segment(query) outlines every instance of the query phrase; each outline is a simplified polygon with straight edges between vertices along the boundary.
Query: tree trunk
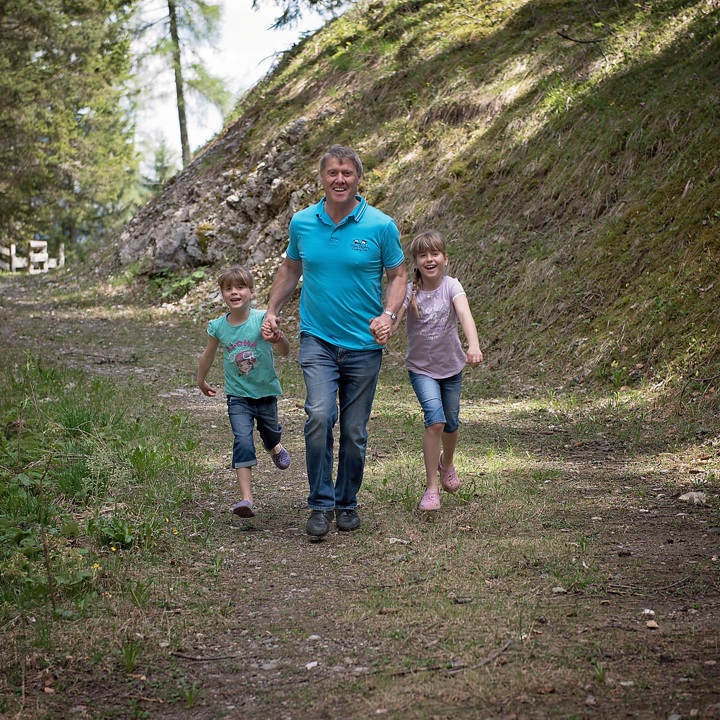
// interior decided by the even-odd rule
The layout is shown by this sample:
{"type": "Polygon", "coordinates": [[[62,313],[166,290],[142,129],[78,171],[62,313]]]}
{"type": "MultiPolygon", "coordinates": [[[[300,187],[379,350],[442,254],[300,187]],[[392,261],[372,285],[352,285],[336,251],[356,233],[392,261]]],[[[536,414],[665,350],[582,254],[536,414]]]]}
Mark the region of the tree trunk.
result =
{"type": "Polygon", "coordinates": [[[172,55],[176,89],[178,116],[179,121],[183,168],[190,163],[190,153],[187,126],[186,109],[184,95],[184,88],[182,72],[180,46],[177,23],[176,4],[175,0],[168,0],[168,5],[171,41],[172,45],[172,55]]]}

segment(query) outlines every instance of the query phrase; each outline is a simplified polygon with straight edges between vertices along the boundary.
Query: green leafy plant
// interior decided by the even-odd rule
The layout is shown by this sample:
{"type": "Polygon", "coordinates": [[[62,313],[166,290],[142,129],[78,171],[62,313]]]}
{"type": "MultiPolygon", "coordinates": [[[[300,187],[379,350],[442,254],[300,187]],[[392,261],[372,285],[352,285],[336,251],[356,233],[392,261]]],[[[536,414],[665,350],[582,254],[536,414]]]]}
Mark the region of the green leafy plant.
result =
{"type": "Polygon", "coordinates": [[[153,279],[153,284],[159,292],[159,296],[161,300],[175,300],[184,296],[207,277],[204,270],[199,269],[188,273],[173,273],[166,271],[157,274],[153,279]]]}
{"type": "Polygon", "coordinates": [[[133,545],[135,538],[134,530],[124,518],[116,517],[92,519],[88,522],[88,529],[89,533],[97,537],[100,543],[106,546],[118,546],[122,548],[128,548],[133,545]]]}
{"type": "Polygon", "coordinates": [[[196,681],[190,682],[184,679],[179,684],[179,690],[185,707],[189,708],[193,707],[198,699],[200,692],[200,684],[196,681]]]}
{"type": "Polygon", "coordinates": [[[126,638],[121,645],[121,652],[123,665],[128,672],[132,672],[135,668],[139,657],[143,649],[142,644],[139,640],[132,638],[126,638]]]}
{"type": "Polygon", "coordinates": [[[142,608],[147,603],[155,580],[151,577],[144,580],[129,580],[128,590],[135,604],[138,608],[142,608]]]}

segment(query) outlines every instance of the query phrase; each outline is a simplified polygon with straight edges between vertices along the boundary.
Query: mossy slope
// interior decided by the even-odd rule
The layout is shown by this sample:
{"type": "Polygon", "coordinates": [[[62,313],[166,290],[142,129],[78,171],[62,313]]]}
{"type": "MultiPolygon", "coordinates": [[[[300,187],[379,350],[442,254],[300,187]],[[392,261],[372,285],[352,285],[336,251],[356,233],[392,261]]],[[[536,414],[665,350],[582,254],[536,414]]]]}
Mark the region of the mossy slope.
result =
{"type": "Polygon", "coordinates": [[[303,115],[311,119],[313,129],[306,145],[308,179],[313,175],[319,155],[333,141],[356,147],[366,163],[365,194],[398,219],[405,241],[420,229],[433,226],[450,241],[452,267],[469,291],[490,365],[501,363],[521,375],[541,365],[565,378],[607,380],[619,385],[645,377],[676,380],[677,387],[696,377],[701,393],[712,389],[710,379],[720,371],[716,277],[720,248],[720,92],[720,7],[710,1],[616,2],[601,10],[576,2],[552,0],[475,3],[458,0],[393,0],[360,4],[300,45],[237,106],[236,123],[256,120],[245,141],[258,152],[282,126],[303,115]]]}

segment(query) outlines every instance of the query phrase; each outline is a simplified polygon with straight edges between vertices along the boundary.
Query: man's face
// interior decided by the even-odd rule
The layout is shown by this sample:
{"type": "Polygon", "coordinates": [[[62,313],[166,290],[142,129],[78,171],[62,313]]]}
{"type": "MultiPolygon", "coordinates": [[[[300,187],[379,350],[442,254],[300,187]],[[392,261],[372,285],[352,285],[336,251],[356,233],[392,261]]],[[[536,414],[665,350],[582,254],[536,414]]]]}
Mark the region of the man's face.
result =
{"type": "Polygon", "coordinates": [[[334,203],[345,204],[353,200],[358,191],[361,178],[357,173],[354,163],[348,159],[340,159],[330,156],[320,177],[327,199],[334,203]]]}

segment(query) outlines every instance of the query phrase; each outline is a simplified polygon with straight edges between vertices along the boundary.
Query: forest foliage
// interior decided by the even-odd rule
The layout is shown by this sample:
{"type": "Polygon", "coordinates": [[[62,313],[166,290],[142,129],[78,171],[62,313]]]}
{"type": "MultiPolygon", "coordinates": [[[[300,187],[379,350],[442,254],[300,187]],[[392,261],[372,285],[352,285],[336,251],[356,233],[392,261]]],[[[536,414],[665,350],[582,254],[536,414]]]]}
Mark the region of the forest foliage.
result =
{"type": "Polygon", "coordinates": [[[38,2],[7,0],[0,14],[0,206],[0,236],[15,243],[37,237],[55,242],[93,236],[124,216],[137,168],[131,117],[123,100],[127,93],[131,69],[129,19],[134,7],[130,0],[45,0],[38,2]]]}
{"type": "MultiPolygon", "coordinates": [[[[224,116],[232,101],[224,79],[211,75],[196,50],[217,39],[222,17],[222,6],[205,0],[164,0],[158,3],[145,0],[5,0],[0,8],[0,237],[6,242],[23,243],[30,239],[48,239],[52,248],[63,241],[71,249],[88,240],[100,241],[115,232],[167,177],[141,178],[140,154],[135,146],[135,107],[153,91],[142,62],[150,56],[165,62],[173,70],[184,166],[191,160],[186,100],[187,92],[219,108],[224,116]]],[[[336,0],[282,0],[278,5],[278,26],[296,21],[304,11],[316,8],[337,8],[347,3],[336,0]]],[[[165,156],[155,161],[165,168],[165,156]]],[[[167,148],[155,148],[162,155],[167,148]]]]}
{"type": "MultiPolygon", "coordinates": [[[[216,38],[222,7],[199,0],[172,0],[161,5],[161,16],[143,0],[51,0],[44,2],[6,1],[0,11],[0,236],[6,242],[23,243],[30,239],[48,239],[52,248],[63,241],[70,249],[111,236],[168,176],[163,170],[155,179],[140,176],[140,154],[135,145],[135,108],[152,89],[142,71],[142,60],[149,55],[167,59],[176,76],[180,127],[185,139],[184,152],[189,161],[184,91],[194,92],[227,111],[230,98],[223,81],[210,75],[195,52],[199,46],[216,38]]],[[[160,147],[154,165],[167,168],[167,147],[160,147]]]]}

